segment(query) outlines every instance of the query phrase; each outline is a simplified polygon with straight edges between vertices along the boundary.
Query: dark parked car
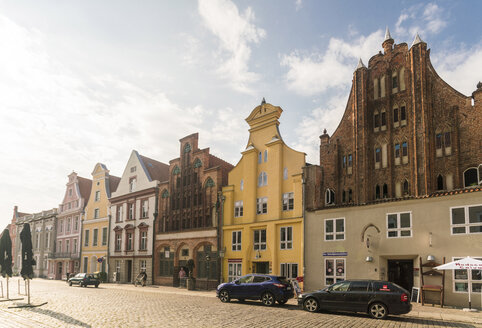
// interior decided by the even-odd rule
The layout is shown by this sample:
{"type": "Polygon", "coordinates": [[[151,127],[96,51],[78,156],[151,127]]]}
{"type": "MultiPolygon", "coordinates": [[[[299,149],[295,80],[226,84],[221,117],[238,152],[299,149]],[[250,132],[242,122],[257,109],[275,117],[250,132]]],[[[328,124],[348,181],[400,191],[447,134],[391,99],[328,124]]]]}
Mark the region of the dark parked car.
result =
{"type": "Polygon", "coordinates": [[[249,274],[231,282],[221,284],[217,287],[216,294],[222,302],[228,302],[232,299],[237,299],[240,301],[244,301],[245,299],[256,300],[261,300],[264,305],[269,306],[273,306],[277,302],[280,304],[285,304],[288,300],[294,296],[293,289],[289,281],[284,277],[271,275],[255,274],[249,274]]]}
{"type": "Polygon", "coordinates": [[[409,299],[409,292],[405,289],[391,282],[372,280],[346,280],[334,284],[322,290],[317,291],[300,295],[298,298],[298,304],[311,313],[322,310],[361,312],[368,313],[372,318],[379,319],[384,319],[389,314],[404,314],[410,312],[412,306],[409,299]]]}
{"type": "Polygon", "coordinates": [[[71,286],[74,284],[78,284],[82,287],[86,287],[88,285],[95,285],[96,289],[99,285],[101,281],[93,274],[82,273],[78,273],[73,277],[69,278],[68,281],[69,286],[71,286]]]}

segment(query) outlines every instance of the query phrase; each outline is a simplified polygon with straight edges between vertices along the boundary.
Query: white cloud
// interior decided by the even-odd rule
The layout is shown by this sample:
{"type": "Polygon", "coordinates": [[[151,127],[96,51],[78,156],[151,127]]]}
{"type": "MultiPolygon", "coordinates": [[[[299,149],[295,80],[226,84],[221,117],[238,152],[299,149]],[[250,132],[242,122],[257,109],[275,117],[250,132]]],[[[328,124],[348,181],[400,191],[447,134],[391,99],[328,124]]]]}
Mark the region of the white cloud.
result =
{"type": "MultiPolygon", "coordinates": [[[[200,144],[223,145],[226,150],[222,155],[217,147],[210,150],[213,154],[232,162],[239,157],[239,150],[227,146],[226,135],[230,135],[232,139],[241,140],[246,128],[233,122],[234,109],[226,108],[208,110],[199,105],[188,107],[177,104],[162,90],[148,90],[112,75],[91,76],[74,72],[58,58],[51,56],[46,49],[43,36],[40,32],[22,27],[0,14],[0,90],[0,139],[4,141],[0,150],[1,165],[0,178],[2,182],[0,213],[11,213],[14,205],[18,205],[20,211],[27,212],[40,211],[58,206],[63,194],[67,175],[73,170],[88,178],[96,162],[104,162],[114,175],[120,175],[132,149],[138,150],[141,154],[165,162],[180,155],[177,140],[196,131],[200,133],[200,144]],[[218,127],[213,128],[211,123],[215,120],[218,127]]],[[[6,225],[10,218],[4,216],[1,222],[6,225]]]]}
{"type": "Polygon", "coordinates": [[[314,53],[305,55],[298,51],[295,51],[288,55],[281,56],[281,65],[288,67],[288,71],[285,77],[286,83],[288,88],[299,94],[307,96],[313,95],[324,92],[331,88],[342,88],[351,82],[352,76],[359,58],[363,58],[366,65],[368,59],[377,52],[383,40],[383,33],[381,29],[366,37],[361,36],[357,39],[346,41],[335,38],[331,38],[328,45],[328,49],[323,53],[314,53]]]}
{"type": "Polygon", "coordinates": [[[443,9],[434,3],[429,3],[425,5],[421,4],[414,5],[402,11],[401,15],[399,17],[395,26],[395,31],[398,37],[403,37],[407,38],[414,37],[417,32],[423,37],[425,35],[436,34],[442,31],[447,24],[447,16],[443,9]]]}
{"type": "Polygon", "coordinates": [[[257,44],[266,36],[266,32],[262,29],[257,27],[252,23],[255,19],[253,10],[249,7],[241,14],[235,4],[228,0],[199,0],[198,6],[199,12],[206,26],[219,39],[222,57],[218,72],[222,78],[227,80],[232,88],[241,92],[248,93],[252,93],[251,84],[259,80],[259,75],[250,71],[248,63],[251,56],[251,51],[250,44],[257,44]]]}

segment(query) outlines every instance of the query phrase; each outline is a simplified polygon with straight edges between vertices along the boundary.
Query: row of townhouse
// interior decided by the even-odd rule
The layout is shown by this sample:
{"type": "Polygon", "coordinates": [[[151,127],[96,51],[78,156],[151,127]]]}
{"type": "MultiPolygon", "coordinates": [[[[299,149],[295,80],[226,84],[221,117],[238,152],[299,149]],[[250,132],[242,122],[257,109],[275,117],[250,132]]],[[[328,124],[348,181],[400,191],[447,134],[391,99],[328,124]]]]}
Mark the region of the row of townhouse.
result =
{"type": "MultiPolygon", "coordinates": [[[[282,109],[262,101],[245,120],[249,126],[248,141],[240,159],[235,166],[211,154],[209,148],[199,149],[197,132],[179,140],[179,156],[165,164],[132,152],[121,177],[112,177],[104,164],[96,164],[90,180],[70,174],[64,199],[59,209],[30,215],[15,211],[11,234],[16,235],[25,221],[32,224],[34,252],[38,260],[36,274],[58,279],[64,279],[67,273],[104,271],[110,281],[131,283],[139,272],[148,272],[148,284],[179,286],[181,269],[196,278],[197,288],[213,288],[220,282],[234,280],[245,274],[256,272],[302,278],[304,290],[318,289],[338,281],[353,278],[387,279],[409,289],[419,287],[428,301],[437,302],[444,293],[445,305],[463,305],[469,290],[481,294],[482,271],[453,270],[443,274],[430,270],[434,264],[469,256],[482,258],[482,82],[470,97],[460,94],[439,77],[431,64],[427,44],[417,36],[410,49],[406,43],[395,44],[387,29],[382,52],[372,57],[367,67],[360,61],[353,75],[352,86],[342,121],[331,136],[324,132],[320,137],[320,162],[316,166],[305,162],[305,154],[292,149],[284,143],[279,126],[282,109]]],[[[474,306],[481,298],[474,297],[474,306]]]]}

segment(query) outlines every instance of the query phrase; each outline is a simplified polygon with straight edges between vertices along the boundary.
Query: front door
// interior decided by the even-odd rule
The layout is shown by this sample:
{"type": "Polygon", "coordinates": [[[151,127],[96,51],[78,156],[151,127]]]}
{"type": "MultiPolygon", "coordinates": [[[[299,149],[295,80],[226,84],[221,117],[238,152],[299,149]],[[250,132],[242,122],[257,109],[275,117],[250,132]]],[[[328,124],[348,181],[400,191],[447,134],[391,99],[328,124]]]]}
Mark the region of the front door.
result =
{"type": "Polygon", "coordinates": [[[254,262],[254,273],[265,274],[269,274],[269,262],[254,262]]]}
{"type": "Polygon", "coordinates": [[[411,292],[413,285],[413,260],[388,260],[388,280],[406,289],[411,292]]]}
{"type": "Polygon", "coordinates": [[[128,260],[126,261],[127,265],[127,281],[128,283],[132,282],[132,260],[128,260]]]}
{"type": "Polygon", "coordinates": [[[62,262],[58,262],[57,264],[56,279],[58,280],[62,279],[62,262]]]}

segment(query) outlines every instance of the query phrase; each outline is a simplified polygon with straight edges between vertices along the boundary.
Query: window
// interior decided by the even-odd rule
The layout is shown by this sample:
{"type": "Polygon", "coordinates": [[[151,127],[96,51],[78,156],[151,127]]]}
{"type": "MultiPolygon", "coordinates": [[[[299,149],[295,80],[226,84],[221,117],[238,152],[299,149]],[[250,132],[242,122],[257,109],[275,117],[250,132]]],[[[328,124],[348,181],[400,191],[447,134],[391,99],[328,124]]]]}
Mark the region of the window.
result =
{"type": "Polygon", "coordinates": [[[126,250],[128,251],[132,251],[133,249],[133,233],[131,232],[127,232],[126,235],[126,250]]]}
{"type": "Polygon", "coordinates": [[[167,276],[171,277],[173,276],[174,260],[174,253],[170,252],[170,248],[168,247],[164,247],[164,251],[160,252],[160,272],[159,276],[167,276]]]}
{"type": "Polygon", "coordinates": [[[380,199],[380,187],[377,183],[375,193],[375,199],[380,199]]]}
{"type": "Polygon", "coordinates": [[[258,154],[258,164],[261,164],[262,162],[262,154],[260,151],[258,154]]]}
{"type": "MultiPolygon", "coordinates": [[[[454,291],[459,292],[468,293],[469,289],[473,293],[481,293],[482,283],[482,270],[453,270],[453,275],[454,291]]],[[[453,258],[454,261],[462,259],[463,258],[453,258]]],[[[482,256],[474,259],[482,260],[482,256]]]]}
{"type": "Polygon", "coordinates": [[[335,204],[335,194],[333,190],[331,189],[326,189],[325,194],[325,203],[326,205],[330,205],[335,204]]]}
{"type": "Polygon", "coordinates": [[[96,203],[98,201],[100,201],[100,191],[96,191],[95,194],[95,199],[96,203]]]}
{"type": "MultiPolygon", "coordinates": [[[[396,73],[393,73],[396,75],[392,76],[392,89],[397,89],[398,87],[398,79],[396,73]]],[[[398,92],[395,90],[393,90],[393,92],[398,92]]]]}
{"type": "Polygon", "coordinates": [[[39,249],[40,247],[40,233],[37,233],[36,236],[36,248],[39,249]]]}
{"type": "Polygon", "coordinates": [[[78,227],[79,219],[78,217],[75,217],[74,222],[74,230],[77,231],[78,231],[78,227]]]}
{"type": "Polygon", "coordinates": [[[478,170],[476,167],[465,170],[463,175],[464,179],[464,187],[469,187],[476,186],[481,183],[482,176],[479,176],[480,172],[480,165],[478,170]]]}
{"type": "Polygon", "coordinates": [[[242,275],[242,263],[228,263],[228,282],[230,282],[239,279],[242,275]]]}
{"type": "Polygon", "coordinates": [[[70,232],[71,228],[71,220],[73,219],[69,218],[67,220],[67,227],[66,231],[69,232],[70,232]]]}
{"type": "Polygon", "coordinates": [[[393,213],[387,214],[387,238],[411,237],[412,235],[411,212],[407,212],[403,213],[393,213]]]}
{"type": "Polygon", "coordinates": [[[63,220],[60,220],[58,224],[59,224],[59,232],[63,232],[63,220]]]}
{"type": "Polygon", "coordinates": [[[345,259],[343,258],[335,258],[333,259],[325,259],[325,285],[331,285],[335,283],[336,282],[344,281],[346,276],[345,269],[345,259]]]}
{"type": "Polygon", "coordinates": [[[73,253],[77,253],[77,239],[72,240],[74,241],[73,253]]]}
{"type": "Polygon", "coordinates": [[[400,111],[400,117],[401,125],[406,125],[406,121],[407,117],[406,112],[406,108],[405,106],[401,106],[400,111]]]}
{"type": "Polygon", "coordinates": [[[241,251],[241,241],[242,231],[233,231],[232,234],[232,251],[241,251]]]}
{"type": "Polygon", "coordinates": [[[240,190],[243,191],[244,187],[244,180],[241,180],[240,183],[240,190]]]}
{"type": "Polygon", "coordinates": [[[89,246],[89,230],[85,230],[85,233],[84,246],[89,246]]]}
{"type": "Polygon", "coordinates": [[[94,219],[98,219],[100,215],[99,214],[99,209],[97,208],[95,209],[94,210],[94,219]]]}
{"type": "Polygon", "coordinates": [[[235,209],[234,216],[237,217],[242,217],[243,215],[243,202],[242,200],[240,201],[235,202],[235,209]]]}
{"type": "Polygon", "coordinates": [[[108,236],[107,237],[108,230],[107,232],[107,227],[104,227],[102,230],[102,246],[108,245],[107,244],[107,238],[108,236]]]}
{"type": "Polygon", "coordinates": [[[145,260],[140,260],[140,272],[146,272],[147,266],[147,261],[145,260]]]}
{"type": "Polygon", "coordinates": [[[88,272],[88,257],[85,257],[83,258],[84,272],[88,272]]]}
{"type": "Polygon", "coordinates": [[[346,156],[343,156],[342,161],[342,167],[343,169],[346,168],[346,156]]]}
{"type": "Polygon", "coordinates": [[[267,173],[265,172],[261,172],[258,177],[258,187],[266,186],[267,184],[267,173]]]}
{"type": "Polygon", "coordinates": [[[142,203],[142,218],[147,218],[148,216],[148,200],[143,200],[142,203]]]}
{"type": "Polygon", "coordinates": [[[97,246],[98,242],[98,229],[93,229],[93,246],[97,246]]]}
{"type": "Polygon", "coordinates": [[[376,148],[375,151],[375,168],[379,168],[380,167],[381,159],[381,148],[376,148]]]}
{"type": "Polygon", "coordinates": [[[115,237],[115,251],[121,251],[121,247],[122,237],[120,232],[116,232],[115,237]]]}
{"type": "Polygon", "coordinates": [[[135,191],[136,187],[136,177],[134,177],[129,179],[129,192],[131,192],[135,191]]]}
{"type": "Polygon", "coordinates": [[[48,231],[47,233],[46,231],[45,238],[46,238],[45,247],[47,250],[50,246],[50,231],[48,231]]]}
{"type": "Polygon", "coordinates": [[[383,131],[385,127],[386,129],[386,113],[387,112],[383,111],[381,113],[381,125],[383,131]]]}
{"type": "Polygon", "coordinates": [[[257,198],[257,214],[266,214],[267,212],[267,197],[263,197],[261,198],[257,198]]]}
{"type": "Polygon", "coordinates": [[[349,291],[363,292],[367,292],[368,291],[369,281],[356,281],[356,280],[351,282],[349,287],[349,291]]]}
{"type": "Polygon", "coordinates": [[[68,193],[69,191],[69,196],[72,196],[72,189],[69,189],[68,193]]]}
{"type": "Polygon", "coordinates": [[[409,195],[409,187],[408,180],[405,179],[403,183],[403,193],[404,197],[405,195],[409,195]]]}
{"type": "Polygon", "coordinates": [[[264,229],[260,229],[262,230],[254,230],[254,250],[265,250],[266,248],[266,230],[264,229]]]}
{"type": "Polygon", "coordinates": [[[283,171],[283,179],[286,180],[288,179],[288,169],[285,167],[283,171]]]}
{"type": "Polygon", "coordinates": [[[146,230],[142,230],[141,232],[140,230],[140,250],[147,250],[147,232],[146,230]]]}
{"type": "Polygon", "coordinates": [[[280,230],[280,247],[282,250],[287,249],[292,249],[293,237],[292,231],[292,227],[281,227],[280,230]]]}
{"type": "Polygon", "coordinates": [[[267,162],[268,158],[268,152],[266,149],[264,152],[264,162],[267,162]]]}
{"type": "Polygon", "coordinates": [[[293,210],[294,206],[294,193],[292,192],[288,193],[284,193],[283,196],[282,203],[283,211],[286,211],[293,210]]]}
{"type": "Polygon", "coordinates": [[[401,156],[400,145],[401,144],[397,143],[394,146],[394,164],[396,165],[400,165],[401,162],[400,161],[401,156]]]}
{"type": "Polygon", "coordinates": [[[437,190],[442,190],[444,189],[443,176],[439,174],[437,177],[437,190]]]}
{"type": "Polygon", "coordinates": [[[352,154],[349,154],[348,157],[348,165],[349,169],[351,166],[352,168],[353,162],[352,154]]]}
{"type": "Polygon", "coordinates": [[[388,198],[388,188],[387,184],[384,184],[383,187],[383,198],[388,198]]]}
{"type": "Polygon", "coordinates": [[[380,115],[377,113],[375,113],[374,116],[374,126],[376,132],[380,126],[380,115]]]}
{"type": "Polygon", "coordinates": [[[398,126],[399,120],[399,110],[396,106],[394,109],[393,107],[393,120],[394,126],[398,126]]]}
{"type": "Polygon", "coordinates": [[[470,206],[458,207],[451,208],[451,224],[452,234],[461,234],[482,233],[482,205],[474,205],[470,206]]]}
{"type": "Polygon", "coordinates": [[[136,166],[134,166],[130,168],[130,172],[132,173],[136,172],[136,166]]]}
{"type": "Polygon", "coordinates": [[[280,270],[280,275],[285,277],[289,279],[293,279],[297,277],[298,275],[298,264],[296,263],[281,263],[280,270]]]}
{"type": "Polygon", "coordinates": [[[62,253],[62,241],[59,241],[58,244],[58,250],[57,248],[58,253],[62,253]]]}
{"type": "Polygon", "coordinates": [[[70,240],[66,240],[66,253],[69,253],[70,251],[70,240]]]}
{"type": "Polygon", "coordinates": [[[436,149],[441,149],[442,147],[442,135],[441,133],[437,133],[436,136],[436,149]]]}
{"type": "Polygon", "coordinates": [[[342,240],[346,239],[345,238],[345,219],[343,218],[338,218],[336,219],[325,219],[325,241],[342,240]]]}
{"type": "Polygon", "coordinates": [[[374,94],[374,98],[375,100],[378,99],[379,95],[379,82],[378,78],[374,78],[373,80],[374,94]]]}
{"type": "Polygon", "coordinates": [[[402,152],[403,162],[404,164],[408,163],[408,146],[407,142],[403,142],[402,145],[402,152]]]}
{"type": "Polygon", "coordinates": [[[129,205],[128,203],[128,220],[134,220],[134,203],[130,203],[129,205]]]}
{"type": "Polygon", "coordinates": [[[116,222],[122,222],[123,220],[123,205],[117,205],[117,209],[116,214],[117,212],[116,222]]]}

